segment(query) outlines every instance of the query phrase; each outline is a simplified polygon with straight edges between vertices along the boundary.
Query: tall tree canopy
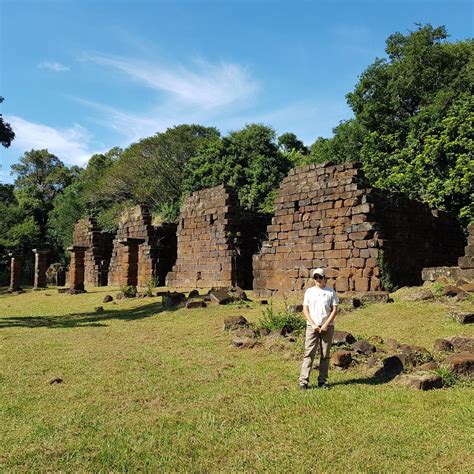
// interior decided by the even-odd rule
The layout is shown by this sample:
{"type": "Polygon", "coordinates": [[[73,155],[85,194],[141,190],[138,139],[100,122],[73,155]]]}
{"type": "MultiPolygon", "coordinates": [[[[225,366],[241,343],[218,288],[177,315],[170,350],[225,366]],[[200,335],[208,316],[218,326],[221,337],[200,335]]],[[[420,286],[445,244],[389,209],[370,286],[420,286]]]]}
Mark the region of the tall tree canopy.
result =
{"type": "Polygon", "coordinates": [[[183,187],[185,192],[189,192],[220,184],[227,184],[236,187],[240,204],[247,209],[268,212],[273,208],[273,201],[281,180],[291,167],[291,161],[288,156],[280,151],[275,131],[270,127],[260,124],[250,124],[240,130],[232,132],[222,139],[216,137],[200,147],[198,154],[190,160],[187,166],[183,187]]]}
{"type": "Polygon", "coordinates": [[[448,36],[445,28],[425,25],[408,34],[395,33],[386,40],[387,58],[377,59],[362,74],[354,90],[347,95],[348,102],[354,112],[354,118],[341,124],[334,129],[334,137],[328,140],[318,139],[310,150],[313,161],[333,160],[337,162],[353,160],[361,161],[367,177],[377,187],[407,193],[413,197],[419,198],[434,206],[456,212],[465,223],[474,218],[473,197],[474,167],[474,141],[473,131],[474,113],[472,96],[474,85],[474,43],[473,39],[451,43],[446,41],[448,36]]]}

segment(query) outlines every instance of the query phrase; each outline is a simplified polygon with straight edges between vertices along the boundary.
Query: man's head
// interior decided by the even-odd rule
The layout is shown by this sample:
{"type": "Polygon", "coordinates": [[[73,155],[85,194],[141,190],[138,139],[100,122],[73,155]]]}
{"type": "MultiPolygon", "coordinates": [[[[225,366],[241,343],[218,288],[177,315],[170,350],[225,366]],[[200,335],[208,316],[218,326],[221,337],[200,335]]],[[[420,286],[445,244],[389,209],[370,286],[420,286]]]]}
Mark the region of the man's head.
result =
{"type": "Polygon", "coordinates": [[[312,271],[312,276],[318,285],[319,286],[324,286],[326,281],[326,279],[324,271],[322,268],[317,268],[312,271]]]}

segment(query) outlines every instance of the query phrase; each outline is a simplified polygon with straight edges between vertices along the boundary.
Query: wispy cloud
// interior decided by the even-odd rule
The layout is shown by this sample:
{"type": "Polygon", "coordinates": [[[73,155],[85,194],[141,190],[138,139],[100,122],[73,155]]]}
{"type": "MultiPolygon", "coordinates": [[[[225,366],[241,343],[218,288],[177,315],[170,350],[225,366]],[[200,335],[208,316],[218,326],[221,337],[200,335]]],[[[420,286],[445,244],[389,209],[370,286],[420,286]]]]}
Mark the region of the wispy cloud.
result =
{"type": "Polygon", "coordinates": [[[93,153],[89,146],[90,142],[90,134],[86,129],[78,124],[74,124],[71,128],[59,129],[42,124],[34,123],[17,116],[9,116],[5,119],[10,123],[16,134],[15,139],[12,143],[11,148],[15,149],[22,153],[31,149],[47,149],[58,157],[67,164],[84,165],[93,153]]]}
{"type": "Polygon", "coordinates": [[[70,70],[70,68],[69,67],[58,62],[53,62],[46,61],[39,63],[37,67],[41,69],[49,70],[55,72],[65,72],[70,70]]]}
{"type": "Polygon", "coordinates": [[[249,98],[258,91],[258,82],[250,77],[249,73],[241,65],[229,63],[213,64],[201,59],[193,61],[190,66],[166,66],[162,64],[145,62],[121,57],[102,55],[83,55],[82,60],[91,62],[120,71],[132,79],[152,89],[169,94],[170,98],[184,104],[206,108],[214,108],[226,106],[249,98]]]}

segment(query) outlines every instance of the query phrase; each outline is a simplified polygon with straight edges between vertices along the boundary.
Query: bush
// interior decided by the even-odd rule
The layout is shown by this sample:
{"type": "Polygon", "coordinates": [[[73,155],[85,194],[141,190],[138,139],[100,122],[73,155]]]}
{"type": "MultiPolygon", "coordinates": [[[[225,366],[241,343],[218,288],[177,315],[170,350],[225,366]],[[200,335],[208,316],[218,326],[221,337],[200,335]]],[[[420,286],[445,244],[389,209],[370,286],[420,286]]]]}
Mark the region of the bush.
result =
{"type": "Polygon", "coordinates": [[[271,304],[261,312],[263,317],[257,323],[258,327],[272,331],[280,331],[284,329],[288,332],[299,331],[303,330],[306,325],[306,321],[297,314],[284,311],[279,312],[275,312],[271,304]]]}
{"type": "Polygon", "coordinates": [[[125,286],[120,289],[122,295],[126,298],[132,298],[136,297],[137,293],[137,287],[133,285],[128,285],[130,286],[125,286]]]}
{"type": "Polygon", "coordinates": [[[444,286],[443,284],[439,282],[435,282],[432,287],[432,291],[435,296],[438,297],[442,297],[443,295],[444,286]]]}

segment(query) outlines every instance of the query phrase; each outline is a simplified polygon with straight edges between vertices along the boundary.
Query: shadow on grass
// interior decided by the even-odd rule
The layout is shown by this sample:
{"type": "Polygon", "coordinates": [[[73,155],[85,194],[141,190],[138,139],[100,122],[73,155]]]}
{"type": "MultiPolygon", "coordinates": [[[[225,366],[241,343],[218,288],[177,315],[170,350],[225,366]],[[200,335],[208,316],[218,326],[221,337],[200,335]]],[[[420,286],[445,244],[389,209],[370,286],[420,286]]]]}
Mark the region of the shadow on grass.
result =
{"type": "Polygon", "coordinates": [[[144,319],[160,313],[164,311],[172,311],[178,308],[167,308],[163,307],[162,303],[152,303],[136,308],[116,310],[106,310],[102,312],[75,313],[66,315],[56,316],[24,316],[0,318],[0,329],[5,328],[19,327],[32,328],[63,328],[86,327],[107,327],[104,321],[113,320],[132,321],[144,319]]]}
{"type": "Polygon", "coordinates": [[[331,383],[332,388],[333,387],[341,385],[343,386],[350,385],[378,385],[385,384],[389,382],[395,378],[399,374],[393,374],[389,375],[377,375],[365,377],[361,377],[337,382],[331,383]]]}

